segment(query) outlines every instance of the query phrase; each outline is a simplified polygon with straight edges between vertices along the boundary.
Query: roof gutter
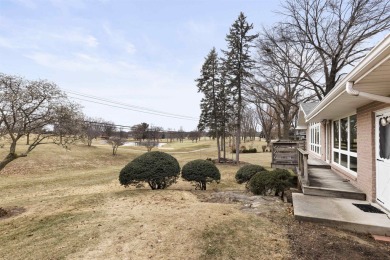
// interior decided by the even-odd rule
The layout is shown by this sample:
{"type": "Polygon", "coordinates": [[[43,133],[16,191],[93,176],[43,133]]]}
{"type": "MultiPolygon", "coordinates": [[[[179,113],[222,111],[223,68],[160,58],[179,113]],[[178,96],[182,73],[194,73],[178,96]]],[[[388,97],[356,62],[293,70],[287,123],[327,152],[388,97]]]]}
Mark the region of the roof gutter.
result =
{"type": "Polygon", "coordinates": [[[390,105],[390,97],[387,97],[369,93],[365,92],[359,91],[353,88],[355,82],[349,81],[346,83],[346,91],[349,95],[358,96],[360,96],[369,99],[382,102],[385,103],[389,103],[390,105]]]}

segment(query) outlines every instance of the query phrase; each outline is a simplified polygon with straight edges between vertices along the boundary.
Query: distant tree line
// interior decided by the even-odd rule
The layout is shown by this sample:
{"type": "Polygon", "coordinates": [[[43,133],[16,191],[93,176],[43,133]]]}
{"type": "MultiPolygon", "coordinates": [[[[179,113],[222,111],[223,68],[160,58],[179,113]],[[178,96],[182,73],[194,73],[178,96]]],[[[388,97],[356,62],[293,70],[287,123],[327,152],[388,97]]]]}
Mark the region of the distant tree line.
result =
{"type": "Polygon", "coordinates": [[[44,80],[28,80],[18,76],[0,74],[0,147],[4,148],[5,144],[9,144],[9,150],[5,157],[0,160],[0,171],[10,163],[18,158],[25,157],[36,148],[44,144],[53,143],[67,148],[75,142],[83,142],[92,147],[93,140],[100,138],[112,145],[112,155],[116,154],[119,146],[123,145],[130,138],[140,141],[140,145],[146,146],[149,151],[158,144],[159,140],[163,138],[170,142],[174,140],[183,141],[186,137],[193,141],[197,141],[206,133],[197,131],[186,132],[181,128],[177,130],[165,130],[161,127],[150,126],[144,123],[130,127],[116,125],[112,122],[99,118],[86,117],[82,112],[80,105],[69,100],[67,96],[55,83],[44,80]],[[19,146],[23,142],[27,146],[19,146]]]}

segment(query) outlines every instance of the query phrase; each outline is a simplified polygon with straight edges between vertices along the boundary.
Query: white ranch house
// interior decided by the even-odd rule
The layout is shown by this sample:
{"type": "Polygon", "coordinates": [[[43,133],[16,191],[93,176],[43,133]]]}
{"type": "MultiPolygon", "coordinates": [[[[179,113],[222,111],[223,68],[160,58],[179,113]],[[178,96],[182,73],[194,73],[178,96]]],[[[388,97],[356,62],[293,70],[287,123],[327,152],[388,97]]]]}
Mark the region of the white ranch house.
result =
{"type": "Polygon", "coordinates": [[[364,193],[367,201],[378,204],[386,211],[390,211],[390,70],[390,33],[367,54],[365,58],[345,76],[323,100],[317,103],[301,104],[298,122],[298,128],[307,130],[307,150],[310,158],[321,160],[330,165],[332,171],[364,193]]]}

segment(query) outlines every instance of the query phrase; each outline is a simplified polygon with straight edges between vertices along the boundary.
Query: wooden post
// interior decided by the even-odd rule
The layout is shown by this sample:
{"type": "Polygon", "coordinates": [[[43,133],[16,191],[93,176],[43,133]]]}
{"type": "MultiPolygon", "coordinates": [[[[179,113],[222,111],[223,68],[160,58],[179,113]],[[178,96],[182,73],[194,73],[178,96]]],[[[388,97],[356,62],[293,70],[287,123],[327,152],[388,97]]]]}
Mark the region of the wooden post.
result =
{"type": "Polygon", "coordinates": [[[297,148],[298,156],[298,167],[299,173],[301,177],[302,181],[305,185],[309,185],[309,181],[308,164],[308,152],[303,150],[299,148],[297,148]]]}

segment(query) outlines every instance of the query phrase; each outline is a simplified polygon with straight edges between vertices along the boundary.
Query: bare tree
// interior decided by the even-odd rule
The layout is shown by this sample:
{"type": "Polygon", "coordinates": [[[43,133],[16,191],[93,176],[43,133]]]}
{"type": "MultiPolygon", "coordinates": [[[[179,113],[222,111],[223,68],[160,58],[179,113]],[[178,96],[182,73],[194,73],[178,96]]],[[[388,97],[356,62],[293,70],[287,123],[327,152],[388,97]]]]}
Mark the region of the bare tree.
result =
{"type": "Polygon", "coordinates": [[[103,132],[104,129],[103,129],[105,122],[103,119],[99,118],[95,118],[87,117],[84,122],[84,128],[86,140],[88,146],[91,146],[92,144],[93,139],[95,139],[101,136],[103,132]]]}
{"type": "Polygon", "coordinates": [[[149,126],[149,124],[145,123],[142,123],[135,125],[131,127],[132,134],[134,139],[140,141],[146,138],[146,132],[149,126]]]}
{"type": "Polygon", "coordinates": [[[111,136],[107,141],[112,147],[112,154],[114,157],[117,153],[118,148],[126,143],[127,139],[122,138],[118,136],[111,136]]]}
{"type": "Polygon", "coordinates": [[[182,143],[183,142],[185,137],[185,133],[182,127],[180,127],[178,131],[176,133],[176,137],[178,141],[182,143]]]}
{"type": "Polygon", "coordinates": [[[266,141],[268,147],[269,147],[272,139],[272,131],[274,128],[276,124],[276,118],[275,111],[268,105],[263,103],[258,100],[253,103],[256,105],[257,119],[262,129],[262,132],[266,141]]]}
{"type": "Polygon", "coordinates": [[[165,136],[167,140],[167,142],[170,141],[168,142],[173,142],[173,141],[175,137],[175,131],[171,129],[168,129],[165,134],[165,136]]]}
{"type": "Polygon", "coordinates": [[[252,107],[246,106],[245,106],[243,110],[242,125],[242,136],[245,143],[248,137],[250,141],[251,140],[254,140],[256,136],[256,132],[257,120],[256,116],[257,116],[255,111],[252,107]]]}
{"type": "Polygon", "coordinates": [[[307,83],[304,79],[305,73],[309,72],[313,75],[317,73],[318,69],[316,62],[315,53],[305,48],[305,46],[292,44],[291,39],[291,35],[287,29],[282,26],[277,26],[267,30],[264,29],[257,43],[257,64],[258,68],[256,72],[257,78],[253,80],[251,87],[247,89],[248,95],[248,100],[255,103],[262,102],[268,104],[275,112],[278,128],[280,133],[279,138],[289,139],[289,130],[299,110],[299,103],[312,99],[314,97],[307,90],[307,83]]]}
{"type": "Polygon", "coordinates": [[[53,131],[54,135],[53,137],[55,142],[61,145],[66,145],[84,137],[83,125],[84,121],[84,117],[81,111],[79,104],[68,102],[69,103],[58,106],[55,110],[56,115],[56,119],[53,125],[53,131]]]}
{"type": "Polygon", "coordinates": [[[308,45],[308,49],[315,51],[318,55],[318,62],[322,69],[323,77],[321,81],[303,68],[304,73],[303,78],[312,85],[313,89],[320,100],[335,86],[342,76],[342,71],[347,65],[352,65],[365,56],[370,47],[364,47],[365,41],[371,37],[390,28],[390,4],[389,0],[355,0],[351,1],[341,0],[286,0],[283,6],[282,14],[285,18],[282,24],[288,28],[294,37],[293,41],[298,45],[308,45]]]}
{"type": "MultiPolygon", "coordinates": [[[[10,143],[9,153],[6,156],[0,163],[0,171],[9,163],[21,157],[25,157],[39,145],[50,142],[52,143],[57,141],[56,134],[53,130],[66,115],[68,113],[73,115],[67,118],[73,119],[78,112],[78,107],[69,101],[64,93],[53,83],[48,82],[44,80],[32,81],[28,81],[20,77],[0,74],[0,133],[7,138],[10,143]],[[17,145],[24,136],[31,135],[29,144],[23,152],[17,152],[17,145]]],[[[72,140],[79,138],[78,133],[70,131],[63,136],[66,140],[62,140],[62,145],[66,147],[72,140]]],[[[19,146],[18,150],[22,149],[19,146]]],[[[73,124],[73,122],[67,122],[73,124]]]]}
{"type": "Polygon", "coordinates": [[[194,130],[194,131],[189,132],[188,137],[188,139],[192,141],[192,142],[196,141],[195,142],[199,141],[197,140],[200,139],[200,132],[198,130],[194,130]]]}
{"type": "Polygon", "coordinates": [[[109,139],[109,137],[113,136],[113,135],[115,131],[115,125],[114,123],[109,121],[104,121],[106,122],[103,122],[102,126],[103,130],[103,134],[106,139],[109,139]]]}
{"type": "Polygon", "coordinates": [[[148,152],[150,152],[154,147],[158,147],[159,143],[160,138],[161,140],[162,132],[162,127],[151,126],[146,129],[145,134],[146,136],[145,141],[140,142],[140,146],[141,145],[146,147],[148,152]]]}

